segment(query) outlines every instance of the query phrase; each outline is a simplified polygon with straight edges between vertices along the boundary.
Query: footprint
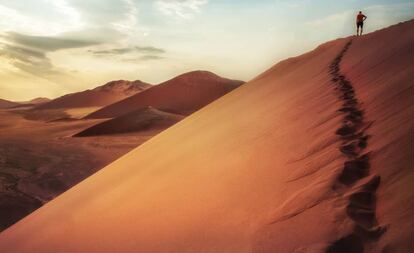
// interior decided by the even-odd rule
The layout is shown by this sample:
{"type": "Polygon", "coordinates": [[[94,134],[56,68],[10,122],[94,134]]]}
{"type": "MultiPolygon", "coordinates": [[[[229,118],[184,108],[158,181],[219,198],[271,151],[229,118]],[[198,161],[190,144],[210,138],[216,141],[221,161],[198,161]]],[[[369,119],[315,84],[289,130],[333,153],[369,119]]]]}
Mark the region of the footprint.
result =
{"type": "Polygon", "coordinates": [[[339,97],[343,100],[349,100],[354,99],[355,95],[356,94],[352,91],[345,91],[347,92],[343,92],[343,94],[339,97]]]}
{"type": "Polygon", "coordinates": [[[343,169],[338,179],[342,184],[346,185],[350,185],[354,183],[358,180],[368,176],[368,171],[370,166],[369,162],[369,158],[368,154],[366,154],[362,156],[352,160],[348,161],[345,162],[344,165],[343,169]]]}
{"type": "Polygon", "coordinates": [[[358,126],[359,125],[355,123],[350,121],[345,121],[347,122],[344,122],[343,126],[342,126],[335,132],[337,136],[338,135],[344,137],[354,136],[356,134],[358,126]]]}
{"type": "Polygon", "coordinates": [[[388,227],[386,226],[379,226],[369,229],[367,229],[361,226],[357,225],[356,225],[354,229],[354,232],[359,235],[363,238],[369,240],[378,240],[388,229],[388,227]]]}
{"type": "Polygon", "coordinates": [[[376,215],[374,209],[370,208],[367,208],[356,205],[350,203],[347,207],[346,211],[349,218],[350,218],[359,226],[364,229],[368,230],[375,226],[377,221],[376,220],[376,215]]]}
{"type": "Polygon", "coordinates": [[[364,249],[364,245],[362,239],[358,236],[354,234],[350,234],[350,235],[344,237],[334,242],[327,248],[326,253],[363,253],[364,249]]]}
{"type": "Polygon", "coordinates": [[[344,154],[348,156],[356,156],[357,154],[357,144],[354,142],[351,143],[342,145],[340,148],[340,151],[344,154]]]}
{"type": "Polygon", "coordinates": [[[343,154],[349,156],[353,157],[358,155],[362,150],[366,148],[368,144],[368,140],[369,136],[362,134],[358,134],[353,137],[358,140],[352,140],[349,142],[344,142],[342,146],[341,144],[340,150],[343,154]]]}
{"type": "Polygon", "coordinates": [[[344,117],[345,122],[346,121],[348,121],[356,123],[362,123],[363,119],[363,117],[356,114],[350,113],[348,114],[344,117]]]}
{"type": "Polygon", "coordinates": [[[354,98],[350,99],[349,99],[345,101],[344,100],[343,106],[346,107],[351,107],[355,108],[358,104],[358,101],[354,98]]]}
{"type": "Polygon", "coordinates": [[[370,136],[366,135],[362,135],[364,136],[359,137],[358,142],[358,147],[362,149],[365,149],[366,148],[368,144],[368,140],[370,136]]]}
{"type": "Polygon", "coordinates": [[[376,197],[375,193],[380,184],[381,179],[379,175],[375,175],[365,183],[358,187],[354,193],[349,196],[349,203],[347,207],[347,214],[355,223],[355,233],[367,239],[374,240],[378,239],[382,234],[386,232],[387,227],[383,226],[378,226],[375,212],[376,210],[376,197]]]}

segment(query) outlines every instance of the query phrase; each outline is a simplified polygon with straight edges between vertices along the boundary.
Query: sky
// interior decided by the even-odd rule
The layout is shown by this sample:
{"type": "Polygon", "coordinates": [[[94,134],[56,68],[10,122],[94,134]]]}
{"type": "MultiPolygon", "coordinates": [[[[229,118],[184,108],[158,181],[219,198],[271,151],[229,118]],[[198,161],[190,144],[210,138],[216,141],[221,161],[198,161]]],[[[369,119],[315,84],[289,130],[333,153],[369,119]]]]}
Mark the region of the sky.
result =
{"type": "Polygon", "coordinates": [[[414,18],[414,0],[275,0],[84,0],[0,0],[0,98],[16,101],[23,101],[38,97],[54,98],[69,93],[92,88],[113,80],[141,80],[155,85],[186,72],[196,70],[208,70],[224,77],[248,81],[283,59],[304,53],[329,40],[355,34],[355,14],[361,9],[368,17],[365,27],[367,33],[396,23],[414,18]]]}

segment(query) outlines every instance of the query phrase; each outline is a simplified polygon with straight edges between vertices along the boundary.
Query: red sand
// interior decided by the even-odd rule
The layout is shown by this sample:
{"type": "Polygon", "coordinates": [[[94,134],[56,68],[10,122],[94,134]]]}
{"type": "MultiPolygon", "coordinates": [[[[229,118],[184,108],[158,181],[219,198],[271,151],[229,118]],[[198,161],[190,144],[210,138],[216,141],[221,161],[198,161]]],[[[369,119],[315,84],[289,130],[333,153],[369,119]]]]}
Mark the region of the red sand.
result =
{"type": "Polygon", "coordinates": [[[360,253],[373,252],[414,252],[413,196],[414,130],[414,22],[410,21],[359,38],[355,37],[347,51],[343,51],[351,37],[327,43],[304,55],[281,62],[264,74],[192,115],[139,147],[84,181],[7,230],[0,234],[0,247],[3,252],[181,252],[293,252],[297,253],[332,252],[360,253]],[[343,149],[348,137],[350,141],[360,141],[353,149],[343,149]],[[344,107],[343,103],[349,103],[350,113],[344,107]],[[350,150],[358,155],[344,155],[350,150]]]}
{"type": "Polygon", "coordinates": [[[101,109],[87,116],[86,118],[111,118],[119,116],[135,110],[151,106],[161,110],[180,114],[187,115],[201,108],[227,93],[240,86],[243,82],[223,78],[209,72],[203,71],[195,71],[181,75],[163,83],[155,86],[143,92],[101,109]]]}
{"type": "Polygon", "coordinates": [[[113,81],[106,84],[98,87],[94,89],[65,95],[46,103],[39,105],[34,109],[39,109],[43,110],[48,109],[73,108],[84,107],[105,106],[116,102],[138,93],[152,86],[151,85],[140,81],[128,81],[120,80],[118,81],[113,81]]]}

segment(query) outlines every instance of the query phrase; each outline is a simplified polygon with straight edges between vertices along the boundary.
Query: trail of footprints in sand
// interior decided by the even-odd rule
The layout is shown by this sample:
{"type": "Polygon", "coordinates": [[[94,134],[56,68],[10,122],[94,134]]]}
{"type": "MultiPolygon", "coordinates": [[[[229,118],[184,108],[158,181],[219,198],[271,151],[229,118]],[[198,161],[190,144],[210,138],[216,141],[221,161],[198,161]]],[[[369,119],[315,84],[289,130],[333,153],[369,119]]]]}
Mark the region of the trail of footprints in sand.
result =
{"type": "Polygon", "coordinates": [[[377,175],[370,175],[370,153],[365,150],[368,148],[369,135],[365,134],[370,124],[364,121],[364,113],[358,100],[351,82],[341,73],[340,66],[342,59],[352,44],[352,40],[350,40],[339,54],[333,61],[330,66],[330,72],[335,89],[338,94],[339,98],[343,103],[339,111],[343,116],[342,126],[335,133],[341,138],[342,144],[339,151],[347,158],[344,163],[342,171],[337,179],[337,183],[345,190],[344,197],[345,195],[347,205],[346,210],[347,217],[353,222],[354,228],[352,233],[334,242],[326,251],[326,253],[363,253],[367,245],[378,239],[386,231],[385,227],[379,226],[376,217],[376,191],[380,184],[381,178],[377,175]]]}

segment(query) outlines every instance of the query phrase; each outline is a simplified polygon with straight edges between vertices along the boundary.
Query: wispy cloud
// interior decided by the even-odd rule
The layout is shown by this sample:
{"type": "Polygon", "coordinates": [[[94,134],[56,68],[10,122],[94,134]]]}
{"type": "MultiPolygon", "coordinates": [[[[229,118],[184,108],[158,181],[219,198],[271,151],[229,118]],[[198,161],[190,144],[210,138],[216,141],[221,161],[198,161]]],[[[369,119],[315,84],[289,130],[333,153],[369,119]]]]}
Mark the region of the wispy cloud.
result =
{"type": "Polygon", "coordinates": [[[46,51],[46,52],[59,50],[63,49],[76,48],[86,47],[88,46],[100,44],[102,42],[88,40],[76,39],[69,38],[57,36],[37,36],[22,34],[13,32],[9,32],[2,36],[8,41],[23,46],[33,48],[39,50],[46,51]]]}
{"type": "Polygon", "coordinates": [[[172,17],[182,19],[190,19],[194,18],[195,14],[200,12],[202,7],[208,3],[208,0],[157,0],[155,3],[156,8],[163,14],[172,17]]]}
{"type": "Polygon", "coordinates": [[[134,32],[137,30],[138,24],[138,9],[134,2],[131,0],[124,0],[123,3],[126,7],[127,10],[123,13],[123,18],[114,22],[111,23],[111,26],[116,30],[123,33],[129,33],[134,32]]]}
{"type": "Polygon", "coordinates": [[[49,75],[58,74],[63,74],[55,68],[47,55],[49,53],[65,49],[88,47],[88,46],[100,44],[100,42],[71,39],[61,37],[39,36],[34,36],[11,32],[0,35],[2,42],[0,42],[0,57],[5,58],[11,64],[18,69],[31,74],[44,77],[49,75]]]}
{"type": "Polygon", "coordinates": [[[53,66],[50,60],[45,53],[40,51],[29,49],[23,47],[6,44],[0,44],[0,57],[5,59],[16,68],[28,73],[32,74],[36,76],[46,76],[56,74],[61,74],[53,66]]]}
{"type": "Polygon", "coordinates": [[[141,53],[160,54],[165,53],[165,50],[161,48],[158,48],[150,46],[143,46],[145,47],[139,46],[136,46],[132,47],[116,48],[105,50],[88,50],[94,54],[99,55],[121,55],[134,52],[141,53]]]}
{"type": "Polygon", "coordinates": [[[167,58],[164,55],[166,51],[163,49],[150,46],[134,46],[132,47],[114,48],[102,50],[89,50],[92,54],[98,57],[107,57],[119,60],[119,61],[129,63],[141,63],[146,61],[159,60],[167,58]]]}

